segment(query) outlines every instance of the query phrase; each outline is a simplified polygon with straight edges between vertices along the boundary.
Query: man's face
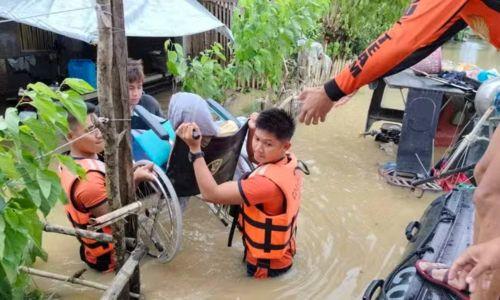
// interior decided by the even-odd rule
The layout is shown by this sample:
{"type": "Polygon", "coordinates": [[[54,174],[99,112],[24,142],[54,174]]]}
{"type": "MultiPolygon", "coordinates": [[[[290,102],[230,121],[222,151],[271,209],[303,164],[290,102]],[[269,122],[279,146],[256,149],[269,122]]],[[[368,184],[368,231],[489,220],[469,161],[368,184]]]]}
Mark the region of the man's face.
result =
{"type": "Polygon", "coordinates": [[[78,124],[74,126],[74,130],[73,128],[68,135],[69,140],[75,140],[71,146],[75,148],[79,151],[86,154],[96,154],[101,153],[104,149],[104,140],[100,131],[92,122],[91,115],[88,115],[86,119],[85,125],[78,124]],[[77,140],[75,139],[80,138],[77,140]]]}
{"type": "Polygon", "coordinates": [[[143,83],[139,81],[137,82],[132,82],[128,84],[129,98],[129,102],[130,106],[134,106],[138,104],[142,95],[143,91],[143,83]]]}
{"type": "Polygon", "coordinates": [[[255,160],[261,164],[270,163],[275,162],[284,157],[285,153],[289,149],[291,145],[289,141],[284,141],[280,140],[273,134],[267,131],[262,129],[256,128],[253,138],[252,143],[252,147],[254,152],[254,156],[255,160]]]}

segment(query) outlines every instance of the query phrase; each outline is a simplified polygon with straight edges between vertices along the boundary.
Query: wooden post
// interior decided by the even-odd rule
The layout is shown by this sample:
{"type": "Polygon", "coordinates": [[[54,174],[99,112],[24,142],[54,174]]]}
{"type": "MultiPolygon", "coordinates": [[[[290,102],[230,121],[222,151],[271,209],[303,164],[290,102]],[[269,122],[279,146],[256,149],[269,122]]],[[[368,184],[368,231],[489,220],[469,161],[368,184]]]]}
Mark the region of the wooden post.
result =
{"type": "MultiPolygon", "coordinates": [[[[97,0],[96,10],[99,30],[98,57],[98,99],[102,116],[111,120],[118,119],[130,119],[130,113],[126,69],[128,53],[124,27],[123,0],[97,0]]],[[[101,128],[105,142],[106,182],[110,207],[114,210],[135,201],[132,173],[132,165],[130,141],[130,122],[115,122],[111,121],[101,128]]],[[[117,271],[124,264],[126,250],[125,236],[136,238],[137,219],[134,215],[127,219],[127,223],[119,222],[112,225],[117,261],[117,271]]],[[[129,290],[135,293],[140,293],[140,283],[138,267],[131,278],[131,289],[127,284],[119,298],[128,299],[129,290]]]]}

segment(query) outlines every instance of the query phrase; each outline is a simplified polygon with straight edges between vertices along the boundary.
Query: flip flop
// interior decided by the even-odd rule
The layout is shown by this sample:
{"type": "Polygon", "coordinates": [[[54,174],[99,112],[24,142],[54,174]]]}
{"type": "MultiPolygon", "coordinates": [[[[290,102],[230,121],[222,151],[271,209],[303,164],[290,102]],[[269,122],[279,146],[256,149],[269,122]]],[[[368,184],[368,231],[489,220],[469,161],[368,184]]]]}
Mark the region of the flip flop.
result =
{"type": "Polygon", "coordinates": [[[439,267],[431,267],[427,270],[423,270],[420,266],[420,263],[433,263],[428,261],[423,260],[419,260],[415,263],[415,267],[417,272],[422,278],[431,283],[445,289],[450,292],[456,296],[461,300],[470,300],[470,297],[465,292],[458,289],[448,284],[448,270],[445,274],[443,280],[439,280],[432,277],[432,270],[446,268],[446,266],[440,264],[439,267]]]}

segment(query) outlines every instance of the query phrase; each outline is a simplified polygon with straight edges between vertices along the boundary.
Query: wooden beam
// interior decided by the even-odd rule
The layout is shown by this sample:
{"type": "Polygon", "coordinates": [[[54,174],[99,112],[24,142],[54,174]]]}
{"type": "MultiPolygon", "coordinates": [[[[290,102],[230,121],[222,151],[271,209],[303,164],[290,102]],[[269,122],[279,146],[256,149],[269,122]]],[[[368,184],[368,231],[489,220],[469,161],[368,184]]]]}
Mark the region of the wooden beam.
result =
{"type": "Polygon", "coordinates": [[[113,242],[113,238],[111,234],[102,233],[86,230],[55,225],[46,223],[43,230],[47,232],[51,232],[74,236],[78,237],[89,238],[97,241],[104,242],[113,242]]]}
{"type": "MultiPolygon", "coordinates": [[[[32,275],[45,278],[61,281],[73,284],[80,285],[93,288],[104,291],[108,289],[109,286],[94,282],[77,278],[59,274],[36,269],[23,266],[19,266],[19,271],[32,275]]],[[[130,297],[137,298],[142,298],[139,294],[134,293],[130,293],[130,297]]]]}
{"type": "Polygon", "coordinates": [[[143,244],[139,244],[131,254],[125,263],[116,275],[113,281],[110,286],[102,296],[101,300],[117,299],[124,288],[128,283],[130,279],[134,276],[135,271],[138,267],[140,260],[143,258],[147,251],[147,248],[143,244]]]}

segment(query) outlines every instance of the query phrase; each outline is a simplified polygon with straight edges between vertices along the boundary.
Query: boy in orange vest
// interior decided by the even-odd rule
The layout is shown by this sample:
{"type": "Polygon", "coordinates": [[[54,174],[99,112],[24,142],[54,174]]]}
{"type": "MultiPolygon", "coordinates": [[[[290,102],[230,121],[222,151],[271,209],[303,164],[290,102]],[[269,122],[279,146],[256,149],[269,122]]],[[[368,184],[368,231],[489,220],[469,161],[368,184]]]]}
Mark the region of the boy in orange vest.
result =
{"type": "Polygon", "coordinates": [[[295,127],[294,121],[285,111],[278,109],[270,109],[260,113],[257,118],[254,114],[249,121],[249,127],[247,149],[250,160],[258,164],[257,169],[247,176],[237,181],[226,182],[218,185],[215,181],[204,159],[200,144],[201,139],[193,139],[193,131],[200,131],[196,123],[183,123],[177,130],[177,135],[186,142],[190,149],[189,158],[193,165],[196,178],[202,197],[205,201],[214,203],[240,205],[241,209],[238,221],[239,228],[242,233],[245,250],[245,258],[247,265],[247,274],[256,278],[274,277],[283,274],[291,268],[295,251],[295,241],[296,221],[301,199],[302,175],[298,170],[297,161],[294,155],[289,152],[291,145],[290,141],[293,135],[295,127]]]}
{"type": "MultiPolygon", "coordinates": [[[[86,170],[86,179],[81,179],[61,165],[59,175],[62,186],[66,194],[68,202],[65,206],[68,217],[73,226],[77,228],[86,229],[90,218],[95,218],[108,213],[110,209],[107,200],[105,177],[105,166],[98,156],[104,149],[104,141],[100,131],[92,122],[92,116],[95,111],[95,107],[87,102],[87,116],[85,124],[80,124],[73,115],[69,115],[68,120],[70,131],[66,138],[71,142],[69,155],[81,166],[86,170]]],[[[114,269],[115,263],[113,244],[101,242],[90,239],[77,237],[81,244],[80,251],[80,257],[90,267],[99,271],[110,271],[114,269]]],[[[138,183],[147,180],[153,180],[154,176],[151,165],[137,168],[134,172],[134,182],[138,183]]],[[[99,232],[111,234],[111,227],[103,227],[99,232]]]]}

